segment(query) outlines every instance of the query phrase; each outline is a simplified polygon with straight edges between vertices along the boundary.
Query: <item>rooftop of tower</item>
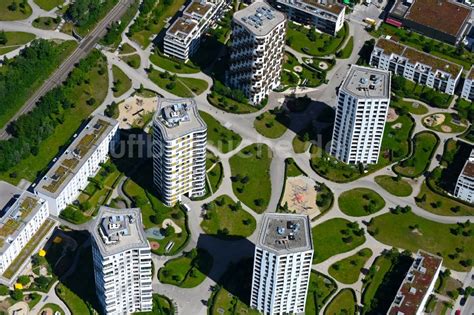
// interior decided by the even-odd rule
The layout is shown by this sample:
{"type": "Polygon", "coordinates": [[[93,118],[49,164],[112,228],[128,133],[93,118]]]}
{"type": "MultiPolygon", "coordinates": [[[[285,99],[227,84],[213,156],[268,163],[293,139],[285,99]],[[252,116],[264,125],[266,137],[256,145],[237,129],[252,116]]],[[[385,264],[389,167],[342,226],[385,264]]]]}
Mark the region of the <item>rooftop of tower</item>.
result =
{"type": "Polygon", "coordinates": [[[142,248],[150,248],[144,232],[142,224],[141,213],[139,208],[120,209],[115,209],[103,206],[99,210],[98,214],[91,226],[91,233],[101,253],[104,257],[116,254],[126,250],[142,248]]]}
{"type": "Polygon", "coordinates": [[[157,110],[154,117],[154,125],[160,128],[163,137],[168,140],[179,138],[193,132],[203,131],[207,129],[207,126],[200,116],[194,99],[172,99],[158,98],[158,103],[157,110]]]}
{"type": "Polygon", "coordinates": [[[342,84],[341,89],[342,90],[358,97],[367,98],[389,98],[390,94],[390,72],[373,68],[371,68],[352,65],[342,84]]]}
{"type": "Polygon", "coordinates": [[[263,249],[274,252],[276,254],[287,254],[312,250],[313,248],[310,223],[307,215],[274,213],[270,213],[264,215],[261,225],[257,246],[263,249]]]}
{"type": "Polygon", "coordinates": [[[267,34],[277,26],[286,20],[284,14],[274,9],[270,5],[263,1],[256,1],[247,7],[241,10],[234,13],[233,19],[246,27],[251,32],[258,36],[263,36],[267,34]]]}

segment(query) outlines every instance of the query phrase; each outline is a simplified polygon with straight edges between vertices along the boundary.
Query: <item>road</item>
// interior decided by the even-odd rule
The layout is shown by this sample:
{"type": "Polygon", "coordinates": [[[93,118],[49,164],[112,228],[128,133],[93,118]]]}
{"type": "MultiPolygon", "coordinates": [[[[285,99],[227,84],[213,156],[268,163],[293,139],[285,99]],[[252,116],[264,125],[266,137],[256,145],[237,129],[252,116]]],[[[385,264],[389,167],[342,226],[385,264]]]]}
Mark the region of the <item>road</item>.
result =
{"type": "Polygon", "coordinates": [[[109,24],[120,19],[127,9],[134,0],[120,0],[118,4],[106,15],[90,33],[81,40],[79,45],[76,49],[43,84],[30,98],[24,105],[0,131],[0,140],[8,139],[10,136],[7,130],[8,125],[17,119],[22,115],[32,110],[40,98],[53,88],[61,84],[68,76],[74,67],[76,63],[86,56],[94,47],[102,36],[104,35],[109,24]]]}

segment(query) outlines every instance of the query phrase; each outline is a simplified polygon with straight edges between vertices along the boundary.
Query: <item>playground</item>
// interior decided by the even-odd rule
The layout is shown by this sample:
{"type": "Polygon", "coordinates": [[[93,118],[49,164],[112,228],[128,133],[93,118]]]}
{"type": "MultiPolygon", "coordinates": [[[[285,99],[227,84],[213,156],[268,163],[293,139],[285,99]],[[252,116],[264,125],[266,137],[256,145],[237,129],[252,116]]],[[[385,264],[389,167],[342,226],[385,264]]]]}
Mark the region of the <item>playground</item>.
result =
{"type": "Polygon", "coordinates": [[[315,187],[315,182],[310,178],[303,175],[293,177],[288,177],[286,181],[285,189],[283,197],[281,202],[281,206],[288,205],[288,209],[292,212],[300,214],[304,214],[308,215],[311,219],[315,217],[320,214],[320,210],[317,206],[316,201],[317,193],[315,187]]]}
{"type": "Polygon", "coordinates": [[[136,126],[143,127],[146,122],[146,116],[150,115],[155,111],[157,104],[157,97],[150,98],[146,98],[138,96],[132,96],[124,101],[118,105],[119,109],[119,115],[118,120],[120,125],[120,129],[128,129],[136,127],[136,126]]]}

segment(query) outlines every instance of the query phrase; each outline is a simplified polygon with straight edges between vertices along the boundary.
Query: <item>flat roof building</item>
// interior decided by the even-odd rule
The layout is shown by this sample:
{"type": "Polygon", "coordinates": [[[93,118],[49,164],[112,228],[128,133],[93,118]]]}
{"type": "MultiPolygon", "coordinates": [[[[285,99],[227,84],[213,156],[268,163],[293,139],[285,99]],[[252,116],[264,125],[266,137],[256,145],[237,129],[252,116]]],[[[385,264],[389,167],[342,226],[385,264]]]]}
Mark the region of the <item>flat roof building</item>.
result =
{"type": "Polygon", "coordinates": [[[463,168],[461,172],[458,177],[455,188],[454,195],[458,198],[467,202],[474,204],[474,148],[471,152],[469,157],[465,163],[463,168]]]}
{"type": "Polygon", "coordinates": [[[466,77],[461,94],[461,97],[469,101],[473,102],[474,100],[474,66],[472,66],[466,77]]]}

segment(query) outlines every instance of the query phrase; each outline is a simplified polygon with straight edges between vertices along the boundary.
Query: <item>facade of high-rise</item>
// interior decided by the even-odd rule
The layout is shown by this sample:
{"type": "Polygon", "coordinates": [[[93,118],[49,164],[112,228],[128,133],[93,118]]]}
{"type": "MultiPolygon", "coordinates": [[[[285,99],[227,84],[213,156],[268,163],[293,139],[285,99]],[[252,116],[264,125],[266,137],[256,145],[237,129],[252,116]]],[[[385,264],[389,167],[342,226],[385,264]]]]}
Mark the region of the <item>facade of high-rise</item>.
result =
{"type": "Polygon", "coordinates": [[[227,2],[223,0],[210,0],[206,1],[194,0],[186,7],[181,17],[177,18],[173,24],[168,29],[164,38],[164,53],[168,55],[173,56],[186,62],[197,50],[201,41],[201,37],[205,32],[213,23],[217,19],[222,15],[223,9],[227,2]]]}
{"type": "Polygon", "coordinates": [[[265,99],[271,90],[277,88],[280,84],[280,77],[284,53],[286,26],[286,19],[283,13],[276,10],[265,2],[257,1],[247,7],[235,13],[233,17],[232,42],[230,57],[230,66],[227,75],[228,84],[233,88],[242,90],[252,104],[259,104],[265,99]]]}
{"type": "Polygon", "coordinates": [[[94,176],[100,168],[100,164],[106,162],[109,157],[109,148],[115,144],[118,138],[118,122],[114,119],[101,115],[94,115],[83,129],[75,137],[70,145],[54,163],[43,178],[39,181],[35,187],[35,193],[47,202],[49,210],[52,215],[58,216],[62,210],[75,201],[81,190],[85,188],[89,182],[89,178],[94,176]]]}
{"type": "Polygon", "coordinates": [[[453,95],[461,77],[463,67],[454,63],[401,44],[393,40],[381,37],[377,41],[371,54],[370,61],[370,65],[382,70],[391,71],[394,75],[398,75],[417,83],[440,91],[448,94],[453,95]]]}
{"type": "Polygon", "coordinates": [[[474,101],[474,66],[472,66],[464,81],[463,88],[461,93],[461,97],[469,101],[474,101]]]}
{"type": "Polygon", "coordinates": [[[156,112],[153,121],[153,161],[154,183],[165,203],[170,206],[181,200],[182,195],[193,197],[203,196],[206,191],[206,160],[207,126],[199,115],[195,99],[167,99],[159,98],[156,112]]]}
{"type": "Polygon", "coordinates": [[[102,206],[91,227],[93,259],[96,290],[99,302],[102,308],[102,313],[109,315],[119,315],[152,310],[152,269],[151,250],[142,226],[141,212],[139,208],[121,209],[114,209],[102,206]]]}
{"type": "Polygon", "coordinates": [[[454,195],[458,198],[468,202],[474,204],[474,149],[470,152],[470,156],[466,162],[457,180],[455,188],[454,195]]]}
{"type": "Polygon", "coordinates": [[[259,235],[255,250],[250,306],[265,314],[285,314],[304,313],[314,251],[311,234],[311,228],[308,215],[272,213],[264,215],[260,228],[259,235]]]}
{"type": "Polygon", "coordinates": [[[330,151],[333,156],[347,164],[376,164],[380,153],[384,131],[390,100],[390,73],[386,71],[352,65],[338,92],[336,108],[336,114],[330,151]]]}

